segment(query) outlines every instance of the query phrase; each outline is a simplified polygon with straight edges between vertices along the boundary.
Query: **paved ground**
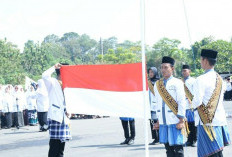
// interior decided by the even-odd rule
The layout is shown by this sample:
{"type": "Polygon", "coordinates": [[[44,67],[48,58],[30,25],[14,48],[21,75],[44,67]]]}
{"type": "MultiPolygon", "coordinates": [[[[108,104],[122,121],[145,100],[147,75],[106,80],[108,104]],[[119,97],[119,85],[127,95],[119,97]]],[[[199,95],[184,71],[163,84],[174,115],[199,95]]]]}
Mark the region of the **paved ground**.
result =
{"type": "MultiPolygon", "coordinates": [[[[123,133],[120,121],[118,118],[101,118],[103,119],[79,120],[72,120],[72,130],[73,140],[67,143],[65,151],[65,157],[108,157],[143,157],[145,153],[144,152],[144,127],[142,119],[136,119],[136,137],[135,144],[130,146],[122,146],[118,144],[124,140],[123,133]]],[[[47,157],[49,139],[48,132],[44,133],[38,132],[38,126],[33,127],[24,127],[18,131],[10,130],[0,130],[0,157],[47,157]]],[[[166,156],[165,151],[163,144],[149,147],[150,152],[150,156],[158,157],[162,157],[166,156]]],[[[196,157],[197,152],[196,148],[189,147],[185,149],[185,157],[196,157]]],[[[232,146],[230,146],[225,148],[223,152],[225,157],[231,157],[232,151],[232,146]]],[[[225,102],[225,108],[227,113],[232,115],[232,102],[225,102]]],[[[229,130],[232,137],[232,118],[228,118],[228,122],[229,130]]],[[[150,131],[149,136],[150,138],[150,131]]]]}

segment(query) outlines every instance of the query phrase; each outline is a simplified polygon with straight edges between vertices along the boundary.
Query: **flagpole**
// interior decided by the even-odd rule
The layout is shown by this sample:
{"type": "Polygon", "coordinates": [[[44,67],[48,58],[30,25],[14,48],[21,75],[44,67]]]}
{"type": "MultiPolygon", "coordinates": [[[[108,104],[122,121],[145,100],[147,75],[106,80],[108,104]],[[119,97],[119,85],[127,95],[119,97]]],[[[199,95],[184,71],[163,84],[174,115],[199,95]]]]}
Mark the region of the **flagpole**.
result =
{"type": "Polygon", "coordinates": [[[193,49],[192,40],[190,31],[190,27],[189,26],[187,13],[186,9],[185,0],[182,0],[183,4],[184,13],[185,17],[186,25],[188,33],[189,40],[192,52],[193,56],[194,68],[195,71],[196,69],[196,64],[195,57],[193,49]]]}
{"type": "Polygon", "coordinates": [[[140,0],[140,8],[141,16],[140,14],[141,24],[141,42],[142,58],[142,69],[143,85],[143,93],[144,109],[144,125],[145,141],[145,156],[148,157],[149,157],[149,153],[148,140],[148,127],[147,129],[148,123],[148,117],[146,112],[147,110],[147,104],[146,99],[147,101],[146,94],[146,71],[145,54],[145,0],[140,0]]]}

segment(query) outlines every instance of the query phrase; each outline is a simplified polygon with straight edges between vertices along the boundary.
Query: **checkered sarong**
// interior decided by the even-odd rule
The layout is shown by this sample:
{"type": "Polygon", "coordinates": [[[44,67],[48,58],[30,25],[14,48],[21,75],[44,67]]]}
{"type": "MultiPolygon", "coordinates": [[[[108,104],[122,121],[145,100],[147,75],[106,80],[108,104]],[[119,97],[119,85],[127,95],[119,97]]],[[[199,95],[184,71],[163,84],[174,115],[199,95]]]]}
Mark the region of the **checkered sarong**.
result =
{"type": "Polygon", "coordinates": [[[70,128],[69,125],[65,124],[63,123],[65,122],[60,123],[56,121],[52,120],[48,120],[49,128],[50,139],[58,139],[62,141],[60,142],[64,142],[70,140],[71,140],[70,128]]]}
{"type": "Polygon", "coordinates": [[[216,136],[212,142],[206,133],[202,125],[198,125],[198,136],[197,147],[198,157],[206,157],[214,154],[215,153],[219,152],[219,151],[223,150],[223,148],[231,143],[230,137],[229,134],[228,127],[226,126],[213,126],[213,128],[215,132],[216,136]]]}

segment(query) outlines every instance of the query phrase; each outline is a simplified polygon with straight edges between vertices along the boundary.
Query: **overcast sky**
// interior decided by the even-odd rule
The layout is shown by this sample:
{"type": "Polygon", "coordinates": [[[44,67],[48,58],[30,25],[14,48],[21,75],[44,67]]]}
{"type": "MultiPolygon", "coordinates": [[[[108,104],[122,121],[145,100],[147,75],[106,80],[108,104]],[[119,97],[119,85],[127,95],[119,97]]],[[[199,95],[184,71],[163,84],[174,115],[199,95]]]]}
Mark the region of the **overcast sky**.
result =
{"type": "MultiPolygon", "coordinates": [[[[129,40],[136,41],[140,40],[140,0],[0,0],[0,39],[6,38],[10,41],[18,45],[22,49],[26,40],[42,41],[44,37],[50,34],[55,34],[61,37],[64,33],[71,32],[76,32],[79,34],[88,34],[92,38],[98,40],[101,38],[108,38],[115,35],[120,41],[129,40]]],[[[193,42],[211,35],[218,39],[230,40],[232,36],[232,0],[185,0],[186,8],[191,36],[193,42]]],[[[146,0],[146,43],[151,45],[163,37],[167,37],[173,39],[179,39],[184,47],[189,47],[190,44],[187,29],[183,5],[183,0],[146,0]]]]}

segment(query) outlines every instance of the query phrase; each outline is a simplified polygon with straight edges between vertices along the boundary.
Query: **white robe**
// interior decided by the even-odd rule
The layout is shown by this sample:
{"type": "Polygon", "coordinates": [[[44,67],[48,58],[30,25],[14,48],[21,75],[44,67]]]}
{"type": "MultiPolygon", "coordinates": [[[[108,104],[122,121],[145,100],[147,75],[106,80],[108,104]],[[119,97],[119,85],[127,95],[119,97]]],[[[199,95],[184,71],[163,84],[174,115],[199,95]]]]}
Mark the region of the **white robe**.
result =
{"type": "MultiPolygon", "coordinates": [[[[191,93],[192,95],[193,93],[193,88],[194,82],[197,80],[195,78],[189,77],[189,78],[185,80],[185,84],[191,93]]],[[[189,102],[187,98],[186,99],[186,109],[191,109],[191,105],[192,106],[189,102]]]]}
{"type": "MultiPolygon", "coordinates": [[[[166,88],[169,93],[174,99],[177,102],[178,106],[178,115],[182,117],[185,117],[186,107],[185,96],[184,85],[182,81],[181,80],[174,77],[172,77],[167,81],[166,88]]],[[[155,102],[157,105],[156,112],[157,110],[157,115],[159,122],[160,125],[164,124],[163,121],[162,108],[163,100],[158,91],[157,86],[156,87],[157,81],[154,86],[155,98],[155,102]]],[[[168,125],[175,124],[179,123],[179,119],[171,110],[168,106],[168,105],[165,104],[165,112],[166,124],[168,125]]]]}
{"type": "Polygon", "coordinates": [[[27,109],[30,110],[36,110],[37,109],[36,98],[36,92],[34,91],[31,92],[30,90],[28,93],[27,91],[27,109]]]}
{"type": "MultiPolygon", "coordinates": [[[[216,86],[216,72],[214,71],[210,71],[198,77],[197,78],[194,84],[194,93],[193,91],[194,97],[192,103],[193,107],[196,108],[200,106],[203,102],[206,106],[210,99],[216,86]]],[[[217,109],[216,110],[215,115],[214,117],[211,125],[214,126],[222,126],[227,125],[224,107],[223,106],[224,89],[222,89],[217,109]]],[[[199,116],[197,111],[195,115],[195,124],[198,125],[200,120],[200,125],[204,125],[203,124],[199,116]]],[[[223,86],[222,86],[223,88],[225,87],[223,86]]]]}
{"type": "Polygon", "coordinates": [[[66,117],[64,112],[65,106],[64,97],[61,86],[60,85],[57,79],[51,77],[51,76],[53,72],[54,74],[55,70],[54,66],[50,68],[43,73],[42,76],[43,79],[48,92],[49,101],[48,118],[49,119],[62,123],[63,120],[66,122],[64,123],[68,122],[67,117],[66,117]]]}
{"type": "Polygon", "coordinates": [[[155,100],[155,97],[151,91],[150,90],[151,89],[147,89],[149,90],[149,96],[150,108],[151,111],[156,111],[156,104],[154,98],[155,100]]]}
{"type": "Polygon", "coordinates": [[[45,85],[43,80],[41,79],[39,80],[38,81],[38,89],[36,91],[37,108],[37,111],[40,112],[48,112],[49,105],[49,101],[47,89],[45,85]]]}
{"type": "Polygon", "coordinates": [[[11,112],[13,112],[14,98],[11,94],[7,93],[5,93],[4,95],[3,93],[2,106],[2,112],[6,113],[11,112]]]}

